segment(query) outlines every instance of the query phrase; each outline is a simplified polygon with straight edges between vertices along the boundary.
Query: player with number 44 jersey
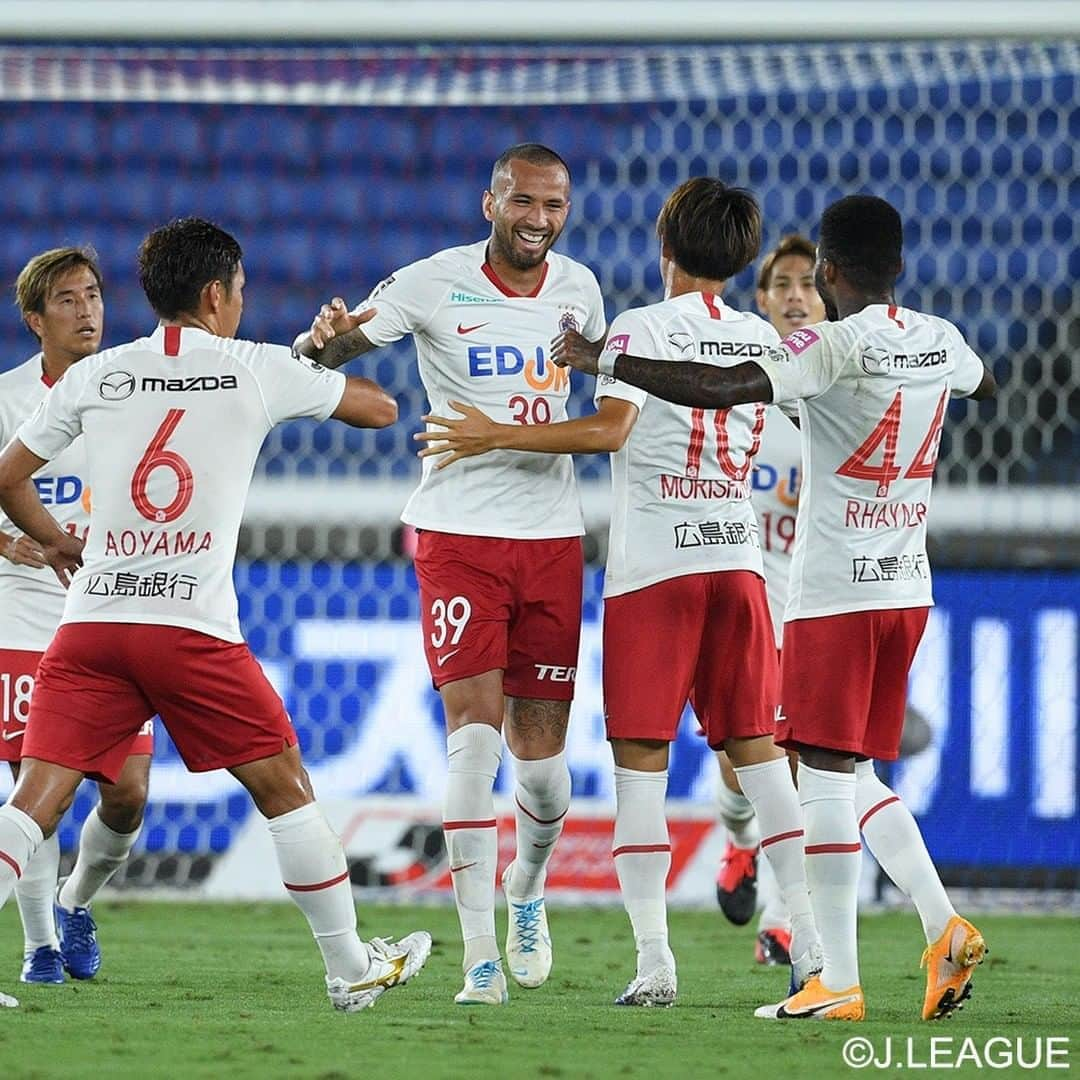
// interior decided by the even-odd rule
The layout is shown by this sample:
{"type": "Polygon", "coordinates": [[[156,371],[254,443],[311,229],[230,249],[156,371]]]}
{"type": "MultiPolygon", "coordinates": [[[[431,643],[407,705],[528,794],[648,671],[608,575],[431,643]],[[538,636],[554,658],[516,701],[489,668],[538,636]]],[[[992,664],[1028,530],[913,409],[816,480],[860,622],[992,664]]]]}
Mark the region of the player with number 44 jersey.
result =
{"type": "Polygon", "coordinates": [[[912,899],[923,923],[927,982],[921,1014],[928,1020],[952,1013],[970,994],[971,972],[987,951],[982,936],[953,910],[912,815],[874,773],[871,758],[896,759],[904,716],[908,673],[933,600],[924,538],[932,478],[949,397],[989,398],[996,382],[951,322],[896,305],[893,289],[902,267],[902,223],[895,209],[880,198],[863,195],[840,199],[823,214],[814,279],[833,321],[794,330],[773,353],[726,369],[620,354],[598,364],[590,349],[573,340],[556,349],[556,356],[583,370],[601,371],[683,405],[720,408],[761,401],[798,405],[805,471],[800,498],[781,666],[781,709],[777,740],[799,751],[799,792],[805,815],[806,878],[824,953],[824,969],[796,994],[756,1014],[773,1019],[864,1019],[865,1004],[858,973],[856,911],[861,852],[860,830],[888,876],[912,899]]]}
{"type": "MultiPolygon", "coordinates": [[[[499,1005],[507,1000],[505,976],[495,938],[493,881],[498,853],[492,792],[505,738],[514,759],[517,855],[503,876],[510,922],[506,946],[509,973],[520,986],[536,987],[546,981],[553,961],[543,896],[547,864],[569,805],[570,781],[564,750],[580,637],[583,524],[571,459],[514,453],[508,449],[444,472],[425,459],[420,480],[401,517],[419,531],[416,560],[426,658],[447,718],[449,772],[443,824],[463,938],[465,986],[455,999],[462,1005],[499,1005]]],[[[444,250],[394,272],[368,297],[376,316],[359,328],[340,299],[325,307],[294,347],[330,367],[411,334],[433,415],[446,414],[475,401],[492,415],[523,430],[540,430],[565,419],[570,373],[553,365],[548,354],[552,337],[572,327],[594,342],[602,338],[605,324],[601,294],[593,273],[581,264],[550,250],[564,227],[570,204],[569,168],[557,154],[535,143],[511,147],[496,160],[482,206],[492,232],[484,242],[444,250]]]]}

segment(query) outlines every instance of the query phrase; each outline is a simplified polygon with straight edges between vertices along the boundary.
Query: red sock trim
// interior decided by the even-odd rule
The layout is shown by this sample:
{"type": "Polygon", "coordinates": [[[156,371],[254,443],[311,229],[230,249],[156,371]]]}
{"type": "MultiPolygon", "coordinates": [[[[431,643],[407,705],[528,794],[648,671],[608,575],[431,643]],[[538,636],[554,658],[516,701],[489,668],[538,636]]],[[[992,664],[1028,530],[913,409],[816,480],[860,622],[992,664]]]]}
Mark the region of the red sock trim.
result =
{"type": "Polygon", "coordinates": [[[830,844],[824,844],[810,845],[803,848],[806,855],[816,854],[837,853],[857,853],[861,851],[861,844],[857,843],[853,844],[847,844],[834,843],[830,844]]]}
{"type": "Polygon", "coordinates": [[[301,885],[284,882],[285,888],[290,891],[299,892],[314,892],[332,887],[348,879],[350,871],[346,870],[345,872],[331,879],[318,883],[301,885]]]}
{"type": "Polygon", "coordinates": [[[804,834],[804,830],[798,829],[779,834],[763,839],[760,843],[760,847],[764,848],[772,844],[786,840],[802,837],[804,834]]]}
{"type": "Polygon", "coordinates": [[[2,851],[0,851],[0,860],[10,865],[15,874],[16,879],[20,879],[22,875],[22,872],[18,864],[13,858],[2,851]]]}
{"type": "Polygon", "coordinates": [[[515,801],[516,805],[520,810],[534,821],[542,825],[552,825],[557,823],[563,819],[568,812],[568,808],[555,818],[550,820],[540,819],[525,807],[515,795],[515,801]]]}
{"type": "Polygon", "coordinates": [[[463,829],[484,828],[496,828],[496,819],[488,820],[466,821],[451,821],[442,823],[444,831],[451,831],[463,829]]]}
{"type": "Polygon", "coordinates": [[[623,854],[636,853],[662,853],[666,852],[670,853],[671,848],[670,844],[636,845],[624,845],[613,850],[612,857],[615,858],[623,854]]]}
{"type": "Polygon", "coordinates": [[[859,823],[860,830],[862,830],[869,818],[889,804],[900,801],[899,796],[894,794],[880,802],[868,810],[859,823]]]}

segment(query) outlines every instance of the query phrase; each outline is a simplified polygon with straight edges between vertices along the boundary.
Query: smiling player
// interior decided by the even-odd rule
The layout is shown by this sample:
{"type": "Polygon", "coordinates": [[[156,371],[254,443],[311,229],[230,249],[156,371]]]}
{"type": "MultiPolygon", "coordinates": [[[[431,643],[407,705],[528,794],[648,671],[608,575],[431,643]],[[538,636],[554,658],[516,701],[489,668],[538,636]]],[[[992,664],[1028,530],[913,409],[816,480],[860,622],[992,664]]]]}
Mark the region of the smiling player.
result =
{"type": "MultiPolygon", "coordinates": [[[[465,986],[455,999],[461,1004],[502,1004],[508,996],[495,936],[493,883],[498,853],[492,789],[502,756],[502,730],[515,762],[517,855],[503,877],[510,915],[506,950],[510,973],[525,988],[546,982],[552,961],[544,898],[546,867],[569,805],[570,777],[563,752],[577,665],[581,610],[583,523],[570,458],[500,452],[442,472],[425,460],[421,480],[402,515],[419,533],[416,559],[426,656],[446,714],[449,769],[443,824],[464,944],[465,986]]],[[[339,299],[326,306],[294,347],[330,368],[412,333],[432,414],[445,413],[451,399],[474,401],[495,418],[522,426],[565,420],[570,379],[548,360],[548,343],[560,330],[576,329],[592,342],[603,338],[605,323],[599,286],[588,268],[550,250],[565,226],[570,204],[570,171],[558,154],[536,143],[513,146],[497,159],[481,208],[492,229],[486,241],[442,251],[393,273],[369,297],[378,313],[360,329],[339,299]]]]}

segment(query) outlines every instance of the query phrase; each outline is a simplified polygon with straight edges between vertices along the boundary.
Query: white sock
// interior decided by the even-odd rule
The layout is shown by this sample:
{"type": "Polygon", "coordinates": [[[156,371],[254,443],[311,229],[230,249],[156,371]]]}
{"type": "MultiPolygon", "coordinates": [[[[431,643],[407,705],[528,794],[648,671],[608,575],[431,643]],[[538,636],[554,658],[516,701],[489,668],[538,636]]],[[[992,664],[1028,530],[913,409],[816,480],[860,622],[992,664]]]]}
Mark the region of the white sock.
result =
{"type": "Polygon", "coordinates": [[[539,760],[521,760],[512,756],[516,780],[515,796],[516,852],[510,879],[510,891],[516,899],[531,900],[543,895],[548,861],[559,836],[569,807],[571,791],[571,779],[564,752],[539,760]]]}
{"type": "Polygon", "coordinates": [[[922,922],[927,942],[932,944],[943,934],[950,919],[956,914],[929,854],[916,821],[898,796],[876,776],[871,761],[856,762],[856,808],[860,828],[871,852],[894,883],[913,901],[922,922]]]}
{"type": "Polygon", "coordinates": [[[717,799],[718,816],[730,833],[731,842],[737,847],[748,849],[757,848],[760,840],[760,831],[752,803],[745,795],[734,792],[728,787],[721,776],[717,799]]]}
{"type": "Polygon", "coordinates": [[[815,927],[807,887],[804,842],[803,817],[786,755],[771,761],[739,767],[735,771],[745,795],[753,805],[762,835],[761,850],[769,862],[791,918],[793,958],[800,957],[817,943],[818,937],[815,927]]]}
{"type": "Polygon", "coordinates": [[[498,843],[494,808],[493,789],[502,754],[501,734],[488,724],[470,723],[449,734],[447,738],[448,773],[443,816],[444,830],[456,906],[463,938],[465,971],[481,961],[498,959],[500,954],[495,936],[494,893],[498,858],[498,843]]]}
{"type": "Polygon", "coordinates": [[[666,883],[671,864],[670,843],[665,811],[668,773],[635,771],[616,766],[614,770],[617,805],[613,845],[613,857],[624,905],[632,925],[638,954],[638,975],[662,964],[674,969],[675,961],[668,944],[668,928],[666,914],[666,883]]]}
{"type": "Polygon", "coordinates": [[[370,966],[370,957],[366,946],[356,932],[356,911],[344,852],[340,839],[331,828],[318,804],[314,802],[267,821],[284,884],[291,898],[305,915],[322,954],[328,979],[340,978],[352,983],[361,980],[370,966]]]}
{"type": "Polygon", "coordinates": [[[15,893],[24,933],[24,954],[29,954],[42,947],[58,949],[59,943],[57,938],[53,908],[60,858],[58,837],[55,832],[50,837],[43,840],[29,860],[15,888],[15,893]]]}
{"type": "Polygon", "coordinates": [[[767,858],[760,861],[758,869],[758,900],[761,907],[757,928],[758,932],[778,929],[791,932],[790,919],[769,860],[767,858]]]}
{"type": "Polygon", "coordinates": [[[32,818],[9,803],[0,807],[0,909],[7,901],[27,867],[33,854],[44,839],[40,828],[32,818]]]}
{"type": "Polygon", "coordinates": [[[799,763],[799,796],[803,810],[805,835],[806,875],[813,914],[824,954],[823,985],[834,991],[844,990],[859,983],[857,948],[857,899],[862,856],[855,807],[855,778],[853,774],[818,770],[799,763]]]}
{"type": "Polygon", "coordinates": [[[117,833],[101,820],[99,803],[87,817],[80,834],[78,856],[71,874],[61,888],[58,899],[60,904],[70,912],[76,907],[87,907],[101,888],[125,862],[140,832],[141,827],[128,834],[117,833]]]}

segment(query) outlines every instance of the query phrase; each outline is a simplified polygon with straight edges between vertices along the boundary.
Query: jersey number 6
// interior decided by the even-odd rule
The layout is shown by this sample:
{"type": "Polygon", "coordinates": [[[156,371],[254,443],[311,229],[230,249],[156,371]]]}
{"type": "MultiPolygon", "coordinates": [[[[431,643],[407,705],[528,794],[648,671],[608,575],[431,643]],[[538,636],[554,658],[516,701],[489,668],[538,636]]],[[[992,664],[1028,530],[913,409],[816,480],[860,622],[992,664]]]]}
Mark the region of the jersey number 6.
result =
{"type": "Polygon", "coordinates": [[[182,409],[170,409],[147,447],[132,476],[131,495],[135,507],[144,518],[156,523],[172,522],[186,510],[192,499],[194,486],[193,474],[189,463],[177,452],[165,448],[186,411],[182,409]],[[162,507],[154,504],[149,497],[148,488],[151,475],[158,468],[168,469],[175,475],[177,486],[176,493],[170,502],[162,507]]]}

